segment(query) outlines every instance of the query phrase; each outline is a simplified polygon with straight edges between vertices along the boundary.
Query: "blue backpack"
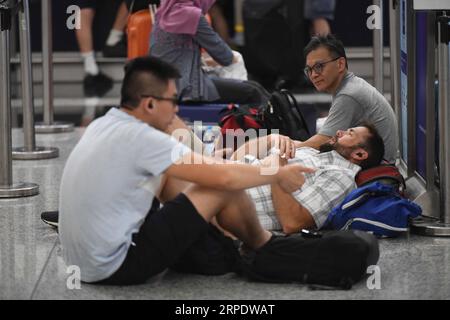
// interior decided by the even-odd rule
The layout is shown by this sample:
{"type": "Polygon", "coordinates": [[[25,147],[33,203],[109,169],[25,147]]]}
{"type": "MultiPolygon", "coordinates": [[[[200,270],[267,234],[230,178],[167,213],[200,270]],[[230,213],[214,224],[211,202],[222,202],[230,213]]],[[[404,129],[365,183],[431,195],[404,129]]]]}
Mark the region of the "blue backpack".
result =
{"type": "Polygon", "coordinates": [[[383,184],[379,182],[374,182],[354,190],[343,200],[343,202],[334,208],[323,225],[322,229],[332,229],[343,230],[352,229],[370,232],[379,237],[397,237],[400,233],[408,231],[408,226],[409,218],[413,218],[418,216],[422,213],[422,209],[416,204],[400,196],[396,190],[395,186],[383,184]]]}

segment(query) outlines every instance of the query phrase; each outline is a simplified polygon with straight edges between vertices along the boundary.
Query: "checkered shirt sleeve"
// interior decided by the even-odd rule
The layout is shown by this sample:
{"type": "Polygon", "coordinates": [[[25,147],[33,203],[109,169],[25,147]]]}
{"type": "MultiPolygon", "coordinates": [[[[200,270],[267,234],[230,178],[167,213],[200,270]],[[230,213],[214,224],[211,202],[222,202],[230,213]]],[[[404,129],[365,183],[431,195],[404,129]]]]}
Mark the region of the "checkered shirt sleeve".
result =
{"type": "Polygon", "coordinates": [[[282,230],[282,227],[278,220],[273,204],[271,194],[271,185],[258,186],[260,187],[251,188],[246,190],[248,195],[253,201],[255,205],[257,216],[260,222],[264,229],[269,230],[282,230]]]}

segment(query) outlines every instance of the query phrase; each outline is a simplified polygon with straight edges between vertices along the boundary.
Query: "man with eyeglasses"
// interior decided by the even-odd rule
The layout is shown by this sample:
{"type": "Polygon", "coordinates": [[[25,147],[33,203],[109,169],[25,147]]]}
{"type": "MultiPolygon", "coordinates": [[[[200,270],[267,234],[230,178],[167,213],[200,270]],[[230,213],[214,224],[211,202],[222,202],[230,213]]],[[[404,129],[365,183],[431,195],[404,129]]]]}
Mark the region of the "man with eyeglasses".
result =
{"type": "Polygon", "coordinates": [[[285,192],[292,192],[300,187],[304,182],[303,172],[314,171],[297,164],[275,168],[272,175],[264,175],[260,168],[238,163],[223,164],[194,152],[167,133],[176,118],[178,96],[175,81],[180,75],[174,67],[159,59],[152,57],[143,57],[131,61],[126,67],[121,93],[121,107],[113,109],[90,124],[68,158],[61,180],[59,206],[59,230],[64,259],[68,265],[77,265],[80,269],[82,282],[121,285],[138,284],[170,267],[184,263],[194,272],[219,272],[208,268],[220,268],[221,273],[232,271],[233,260],[237,252],[232,240],[226,237],[210,223],[216,220],[224,228],[236,236],[252,249],[257,249],[270,244],[271,233],[263,229],[257,218],[255,207],[243,189],[260,185],[278,183],[285,192]],[[227,257],[226,266],[212,264],[215,258],[222,253],[227,257]],[[202,251],[201,257],[207,257],[207,261],[194,259],[189,250],[202,251]],[[158,199],[164,206],[152,206],[153,199],[158,199]]]}
{"type": "Polygon", "coordinates": [[[314,37],[305,48],[306,66],[304,70],[306,76],[319,92],[326,92],[333,96],[329,114],[324,124],[317,134],[296,146],[309,146],[317,149],[332,137],[339,130],[346,130],[352,127],[356,127],[366,121],[373,124],[382,137],[385,145],[385,159],[390,162],[396,162],[398,146],[398,136],[397,121],[394,111],[383,95],[363,79],[348,71],[348,65],[345,50],[341,41],[332,35],[314,37]]]}

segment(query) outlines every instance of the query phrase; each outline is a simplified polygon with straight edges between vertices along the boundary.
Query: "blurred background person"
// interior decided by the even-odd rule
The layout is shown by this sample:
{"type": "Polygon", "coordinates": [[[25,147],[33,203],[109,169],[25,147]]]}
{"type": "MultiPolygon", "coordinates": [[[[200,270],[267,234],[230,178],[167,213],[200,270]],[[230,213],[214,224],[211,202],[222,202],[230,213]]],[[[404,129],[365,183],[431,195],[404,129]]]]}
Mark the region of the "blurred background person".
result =
{"type": "Polygon", "coordinates": [[[303,49],[308,42],[311,35],[318,34],[328,34],[331,30],[329,21],[334,19],[336,0],[245,0],[243,7],[245,42],[244,58],[247,63],[248,72],[269,90],[282,88],[293,89],[304,87],[310,84],[302,73],[304,66],[303,49]]]}
{"type": "MultiPolygon", "coordinates": [[[[96,61],[93,40],[93,30],[92,30],[94,18],[96,11],[101,11],[101,5],[107,5],[109,1],[95,0],[74,0],[74,4],[81,8],[80,16],[81,28],[75,29],[76,37],[80,52],[83,60],[85,76],[83,82],[84,95],[87,97],[102,97],[112,88],[113,82],[111,78],[100,71],[96,61]]],[[[126,57],[126,45],[124,37],[124,29],[127,21],[128,11],[124,1],[120,6],[115,19],[113,26],[109,34],[102,54],[107,57],[126,57]]]]}
{"type": "Polygon", "coordinates": [[[178,93],[183,97],[183,102],[200,102],[254,104],[260,104],[266,101],[267,97],[266,92],[262,92],[263,88],[255,84],[246,81],[231,79],[225,79],[207,75],[202,69],[202,47],[211,58],[207,60],[209,65],[219,64],[223,66],[228,66],[239,61],[227,44],[213,29],[208,23],[205,15],[214,3],[214,0],[164,0],[157,11],[156,20],[153,26],[150,45],[150,55],[157,57],[175,66],[181,72],[181,77],[177,82],[178,93]]]}

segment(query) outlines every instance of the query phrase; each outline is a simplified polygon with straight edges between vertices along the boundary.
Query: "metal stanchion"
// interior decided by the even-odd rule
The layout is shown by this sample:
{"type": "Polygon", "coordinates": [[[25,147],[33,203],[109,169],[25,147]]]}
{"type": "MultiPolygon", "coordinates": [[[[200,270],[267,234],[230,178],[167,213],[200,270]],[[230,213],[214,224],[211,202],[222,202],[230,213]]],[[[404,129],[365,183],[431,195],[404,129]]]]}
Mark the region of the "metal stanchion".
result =
{"type": "Polygon", "coordinates": [[[37,147],[35,141],[34,117],[33,96],[33,83],[32,68],[31,53],[29,9],[29,0],[22,0],[20,5],[19,16],[20,50],[21,69],[22,81],[23,124],[24,136],[24,147],[14,148],[12,155],[14,160],[31,160],[55,158],[58,157],[59,152],[57,148],[37,147]]]}
{"type": "MultiPolygon", "coordinates": [[[[373,34],[373,68],[374,82],[374,86],[378,91],[382,93],[384,92],[383,83],[384,72],[383,71],[384,66],[383,65],[383,56],[384,52],[383,37],[383,21],[381,21],[381,29],[374,29],[373,34]]],[[[379,18],[383,20],[383,0],[374,0],[373,4],[380,8],[381,13],[379,18]]]]}
{"type": "Polygon", "coordinates": [[[450,78],[449,46],[450,38],[450,17],[446,16],[444,11],[444,15],[438,19],[438,59],[439,81],[439,126],[440,148],[439,160],[440,166],[440,208],[441,212],[439,221],[435,222],[413,224],[412,229],[416,233],[433,236],[450,236],[450,156],[449,152],[450,148],[450,94],[449,90],[450,84],[449,78],[450,78]]]}
{"type": "Polygon", "coordinates": [[[449,153],[450,147],[450,90],[449,92],[450,84],[449,46],[450,38],[450,17],[446,16],[444,11],[444,16],[439,18],[439,43],[438,48],[439,56],[438,60],[439,66],[439,117],[440,152],[440,168],[441,222],[446,225],[447,234],[450,235],[450,157],[449,153]]]}
{"type": "Polygon", "coordinates": [[[53,54],[52,41],[52,23],[51,0],[42,0],[42,45],[43,73],[43,109],[44,119],[43,123],[38,123],[35,127],[36,133],[54,133],[69,132],[74,130],[74,124],[54,121],[53,90],[53,63],[52,58],[53,54]]]}
{"type": "Polygon", "coordinates": [[[244,46],[244,25],[242,12],[243,8],[243,1],[245,0],[234,0],[234,28],[235,32],[234,41],[237,46],[244,46]]]}
{"type": "Polygon", "coordinates": [[[10,83],[10,65],[9,42],[11,23],[11,8],[1,3],[0,8],[0,96],[0,198],[8,198],[30,196],[35,195],[39,193],[39,185],[28,183],[13,183],[12,174],[12,162],[11,151],[12,147],[11,124],[11,106],[10,83]]]}

